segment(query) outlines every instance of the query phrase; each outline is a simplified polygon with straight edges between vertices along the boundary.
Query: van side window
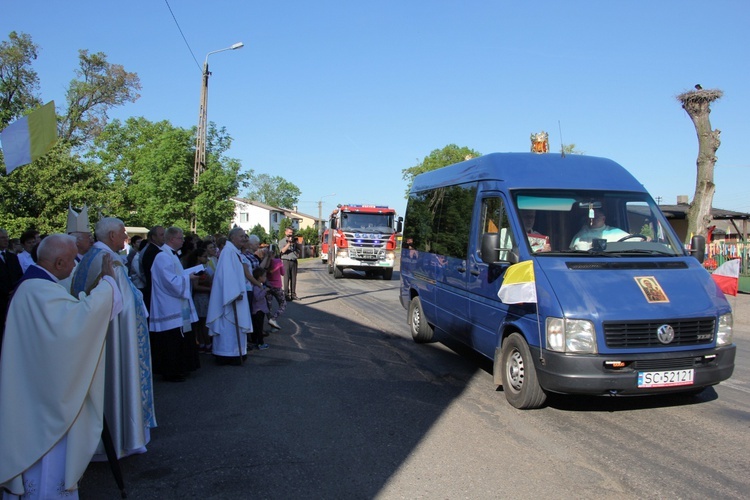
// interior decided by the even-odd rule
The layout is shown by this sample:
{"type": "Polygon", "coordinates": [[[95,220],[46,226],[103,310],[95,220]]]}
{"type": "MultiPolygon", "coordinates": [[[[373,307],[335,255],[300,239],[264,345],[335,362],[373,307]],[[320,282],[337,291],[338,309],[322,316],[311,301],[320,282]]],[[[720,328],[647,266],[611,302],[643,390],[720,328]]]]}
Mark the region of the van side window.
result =
{"type": "Polygon", "coordinates": [[[488,233],[499,233],[500,237],[499,256],[490,259],[503,261],[507,259],[507,254],[514,246],[514,240],[505,205],[500,197],[491,197],[482,200],[481,217],[481,223],[477,237],[477,243],[476,248],[481,250],[481,245],[483,234],[488,233]]]}
{"type": "Polygon", "coordinates": [[[470,183],[433,189],[411,194],[407,204],[407,212],[409,216],[406,221],[403,236],[404,240],[412,239],[415,250],[464,259],[466,257],[470,236],[473,209],[477,188],[476,183],[470,183]]]}

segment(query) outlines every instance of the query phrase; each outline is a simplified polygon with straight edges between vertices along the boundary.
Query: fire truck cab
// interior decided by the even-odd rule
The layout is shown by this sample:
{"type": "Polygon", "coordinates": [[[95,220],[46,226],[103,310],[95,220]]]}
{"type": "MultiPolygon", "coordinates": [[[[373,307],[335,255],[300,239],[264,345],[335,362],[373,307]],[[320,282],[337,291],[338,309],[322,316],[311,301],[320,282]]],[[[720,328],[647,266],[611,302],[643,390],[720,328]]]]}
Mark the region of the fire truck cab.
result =
{"type": "Polygon", "coordinates": [[[329,221],[328,260],[328,271],[337,279],[344,277],[344,269],[351,269],[364,272],[367,277],[381,276],[386,280],[391,280],[395,261],[396,237],[402,228],[402,217],[396,217],[395,210],[386,206],[353,204],[339,205],[332,213],[329,221]]]}

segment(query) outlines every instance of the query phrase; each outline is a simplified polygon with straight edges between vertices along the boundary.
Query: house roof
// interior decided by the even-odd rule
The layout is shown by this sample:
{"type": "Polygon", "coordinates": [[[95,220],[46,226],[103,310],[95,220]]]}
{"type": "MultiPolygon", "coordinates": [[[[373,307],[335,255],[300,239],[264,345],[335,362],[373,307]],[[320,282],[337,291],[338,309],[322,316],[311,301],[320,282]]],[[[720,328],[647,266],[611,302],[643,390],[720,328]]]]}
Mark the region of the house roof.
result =
{"type": "Polygon", "coordinates": [[[286,213],[291,213],[290,210],[280,208],[268,205],[255,200],[248,199],[236,197],[232,197],[231,199],[238,202],[246,204],[251,205],[271,211],[286,213]]]}
{"type": "MultiPolygon", "coordinates": [[[[688,204],[680,204],[676,205],[659,205],[659,207],[664,214],[668,219],[683,219],[687,218],[687,214],[690,207],[688,204]]],[[[712,219],[717,220],[750,220],[750,214],[746,213],[716,208],[712,208],[711,215],[712,219]]]]}
{"type": "Polygon", "coordinates": [[[290,218],[294,218],[293,215],[302,216],[309,219],[318,220],[318,217],[300,212],[295,210],[288,209],[276,207],[265,204],[258,201],[244,198],[236,197],[231,197],[232,200],[242,203],[255,206],[267,210],[272,211],[279,212],[290,218]]]}

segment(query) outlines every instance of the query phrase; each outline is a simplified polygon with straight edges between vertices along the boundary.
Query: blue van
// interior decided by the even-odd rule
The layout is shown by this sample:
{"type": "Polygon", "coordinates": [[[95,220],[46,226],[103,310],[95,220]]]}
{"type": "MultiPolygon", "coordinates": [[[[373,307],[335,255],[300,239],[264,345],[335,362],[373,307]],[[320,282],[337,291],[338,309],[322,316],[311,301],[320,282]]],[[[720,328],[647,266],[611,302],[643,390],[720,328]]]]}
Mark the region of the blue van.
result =
{"type": "Polygon", "coordinates": [[[407,203],[401,258],[400,302],[408,311],[407,320],[415,342],[433,342],[435,332],[455,338],[494,362],[494,383],[502,386],[508,402],[516,408],[537,408],[545,404],[547,393],[609,395],[634,395],[679,392],[695,394],[732,376],[736,348],[732,336],[733,320],[731,307],[702,264],[706,240],[695,236],[689,253],[643,186],[621,166],[608,159],[575,155],[494,153],[416,176],[407,203]],[[502,302],[498,294],[509,266],[529,261],[533,263],[532,297],[502,302]]]}

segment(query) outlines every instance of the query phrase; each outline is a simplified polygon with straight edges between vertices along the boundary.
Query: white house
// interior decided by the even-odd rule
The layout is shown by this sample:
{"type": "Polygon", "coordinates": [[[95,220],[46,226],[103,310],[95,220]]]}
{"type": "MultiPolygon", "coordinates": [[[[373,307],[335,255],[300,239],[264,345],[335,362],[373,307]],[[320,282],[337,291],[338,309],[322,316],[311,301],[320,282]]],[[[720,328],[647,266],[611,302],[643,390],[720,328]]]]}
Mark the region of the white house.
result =
{"type": "Polygon", "coordinates": [[[260,224],[268,234],[278,230],[281,220],[287,217],[292,218],[296,228],[297,224],[291,216],[291,212],[287,210],[274,207],[261,203],[257,201],[234,197],[230,199],[235,203],[234,215],[232,220],[231,227],[239,226],[247,231],[260,224]]]}
{"type": "Polygon", "coordinates": [[[278,231],[281,221],[285,218],[291,219],[295,230],[304,229],[311,226],[317,227],[317,218],[313,216],[292,210],[274,207],[260,202],[243,198],[233,197],[231,199],[235,205],[234,215],[231,223],[231,227],[237,226],[249,231],[259,223],[268,234],[278,231]]]}

